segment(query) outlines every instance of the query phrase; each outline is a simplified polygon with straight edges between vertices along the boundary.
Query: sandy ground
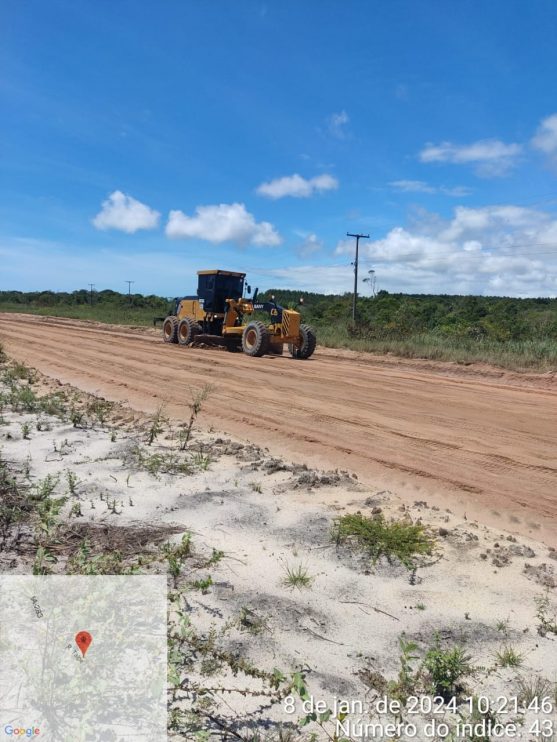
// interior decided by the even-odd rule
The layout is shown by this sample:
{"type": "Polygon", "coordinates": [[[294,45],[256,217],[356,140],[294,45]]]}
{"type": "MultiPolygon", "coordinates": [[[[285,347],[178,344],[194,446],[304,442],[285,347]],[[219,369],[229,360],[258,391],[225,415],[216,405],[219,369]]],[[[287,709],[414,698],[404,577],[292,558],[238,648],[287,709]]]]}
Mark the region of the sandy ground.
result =
{"type": "Polygon", "coordinates": [[[308,362],[296,362],[288,356],[252,359],[240,354],[164,345],[159,334],[149,329],[134,329],[56,318],[4,314],[0,316],[0,340],[12,356],[37,368],[52,377],[115,401],[128,401],[133,408],[151,413],[162,402],[175,420],[184,417],[190,387],[199,389],[206,382],[215,386],[205,408],[205,419],[213,428],[269,447],[274,452],[321,467],[346,467],[374,485],[395,490],[409,502],[427,497],[429,502],[450,507],[462,517],[477,517],[486,523],[545,540],[546,544],[557,543],[557,382],[554,374],[524,375],[491,368],[379,357],[354,352],[319,349],[308,362]]]}
{"type": "MultiPolygon", "coordinates": [[[[272,456],[260,447],[196,430],[188,451],[180,453],[176,427],[167,426],[151,447],[146,445],[145,419],[126,408],[118,413],[122,428],[85,418],[80,427],[44,414],[4,411],[0,432],[2,455],[33,492],[49,475],[56,484],[52,496],[68,498],[62,517],[74,527],[87,524],[121,529],[135,549],[134,527],[168,528],[168,537],[178,543],[184,531],[192,532],[194,557],[185,564],[182,585],[211,576],[212,584],[205,590],[187,589],[188,620],[206,636],[215,635],[217,647],[246,659],[259,669],[292,671],[303,667],[313,698],[329,703],[378,697],[380,679],[394,680],[399,670],[399,639],[403,633],[417,644],[421,657],[438,633],[443,646],[464,645],[477,669],[466,681],[469,692],[510,697],[519,689],[519,679],[557,679],[557,657],[554,636],[537,634],[536,601],[548,588],[554,610],[554,589],[557,584],[556,552],[532,538],[517,538],[432,505],[425,497],[407,504],[395,492],[365,485],[348,471],[320,473],[272,456]],[[330,530],[336,516],[357,511],[369,516],[380,508],[386,517],[422,519],[437,542],[436,553],[414,572],[382,561],[373,567],[367,558],[334,544],[330,530]],[[201,450],[207,458],[207,466],[194,468],[190,474],[148,473],[132,453],[139,448],[146,455],[193,457],[201,450]],[[312,579],[307,587],[296,589],[285,585],[286,569],[302,565],[312,579]],[[521,656],[520,667],[498,667],[495,654],[510,645],[521,656]],[[206,561],[214,548],[225,553],[214,565],[206,561]]],[[[287,714],[283,705],[270,706],[257,696],[258,681],[232,674],[210,658],[198,667],[181,669],[186,679],[209,687],[251,689],[256,695],[214,692],[215,712],[232,722],[242,720],[261,731],[273,720],[288,725],[303,715],[299,699],[294,714],[287,714]]],[[[15,553],[0,553],[0,571],[28,573],[34,554],[30,544],[20,540],[15,553]]]]}

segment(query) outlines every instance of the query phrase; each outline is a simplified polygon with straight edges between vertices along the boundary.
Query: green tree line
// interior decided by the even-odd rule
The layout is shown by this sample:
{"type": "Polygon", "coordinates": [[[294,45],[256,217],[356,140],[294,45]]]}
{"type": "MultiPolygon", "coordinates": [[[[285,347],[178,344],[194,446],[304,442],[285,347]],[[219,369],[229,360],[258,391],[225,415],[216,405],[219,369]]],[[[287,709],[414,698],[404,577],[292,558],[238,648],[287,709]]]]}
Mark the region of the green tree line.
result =
{"type": "Polygon", "coordinates": [[[154,295],[144,295],[134,293],[130,295],[117,292],[109,289],[91,292],[86,289],[81,289],[70,292],[55,292],[50,290],[34,292],[10,291],[0,291],[0,304],[18,305],[22,307],[23,312],[25,308],[74,307],[90,305],[111,306],[116,308],[120,307],[151,308],[155,310],[164,312],[169,304],[167,299],[154,295]]]}
{"type": "MultiPolygon", "coordinates": [[[[446,338],[487,339],[502,342],[512,340],[557,338],[557,298],[516,298],[481,296],[410,294],[380,292],[374,297],[363,297],[358,299],[356,324],[351,321],[352,294],[326,295],[315,293],[304,294],[303,312],[305,320],[321,328],[340,323],[346,326],[347,333],[354,338],[377,340],[405,339],[417,335],[432,333],[446,338]]],[[[275,289],[265,292],[265,296],[275,295],[277,301],[286,306],[294,306],[299,300],[300,292],[275,289]]]]}

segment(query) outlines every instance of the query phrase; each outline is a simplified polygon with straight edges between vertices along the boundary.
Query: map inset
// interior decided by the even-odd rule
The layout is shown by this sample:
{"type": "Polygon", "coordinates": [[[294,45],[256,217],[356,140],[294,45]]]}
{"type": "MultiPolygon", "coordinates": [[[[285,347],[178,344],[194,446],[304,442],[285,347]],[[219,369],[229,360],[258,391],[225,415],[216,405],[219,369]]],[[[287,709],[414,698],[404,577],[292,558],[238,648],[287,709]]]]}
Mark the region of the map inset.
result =
{"type": "Polygon", "coordinates": [[[39,739],[51,742],[101,742],[141,741],[158,742],[167,739],[166,685],[167,663],[167,608],[166,579],[161,576],[0,576],[0,738],[39,739]]]}

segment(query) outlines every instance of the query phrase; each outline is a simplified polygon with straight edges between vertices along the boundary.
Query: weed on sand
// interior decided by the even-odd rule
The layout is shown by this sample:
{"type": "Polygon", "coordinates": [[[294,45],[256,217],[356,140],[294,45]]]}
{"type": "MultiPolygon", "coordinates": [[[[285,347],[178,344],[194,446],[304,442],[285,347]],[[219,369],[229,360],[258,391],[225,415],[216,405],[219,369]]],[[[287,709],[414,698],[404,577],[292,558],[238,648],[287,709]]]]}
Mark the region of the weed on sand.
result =
{"type": "Polygon", "coordinates": [[[410,569],[414,568],[419,557],[432,555],[434,547],[434,541],[422,524],[414,523],[404,520],[392,520],[388,521],[381,515],[374,517],[367,517],[359,513],[345,515],[335,520],[332,530],[332,537],[338,545],[349,543],[366,552],[375,564],[383,556],[390,562],[397,560],[410,569]]]}

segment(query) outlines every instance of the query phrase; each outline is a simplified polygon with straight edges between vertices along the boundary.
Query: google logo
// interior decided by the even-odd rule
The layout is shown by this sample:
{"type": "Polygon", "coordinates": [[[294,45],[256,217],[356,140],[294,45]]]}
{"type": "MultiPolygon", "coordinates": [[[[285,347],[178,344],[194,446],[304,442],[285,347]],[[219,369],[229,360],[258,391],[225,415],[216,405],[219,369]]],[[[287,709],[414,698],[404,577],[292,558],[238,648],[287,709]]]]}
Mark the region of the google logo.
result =
{"type": "Polygon", "coordinates": [[[7,736],[25,736],[29,737],[36,736],[40,734],[40,729],[34,726],[27,728],[14,727],[10,725],[6,725],[4,728],[4,731],[7,736]]]}

